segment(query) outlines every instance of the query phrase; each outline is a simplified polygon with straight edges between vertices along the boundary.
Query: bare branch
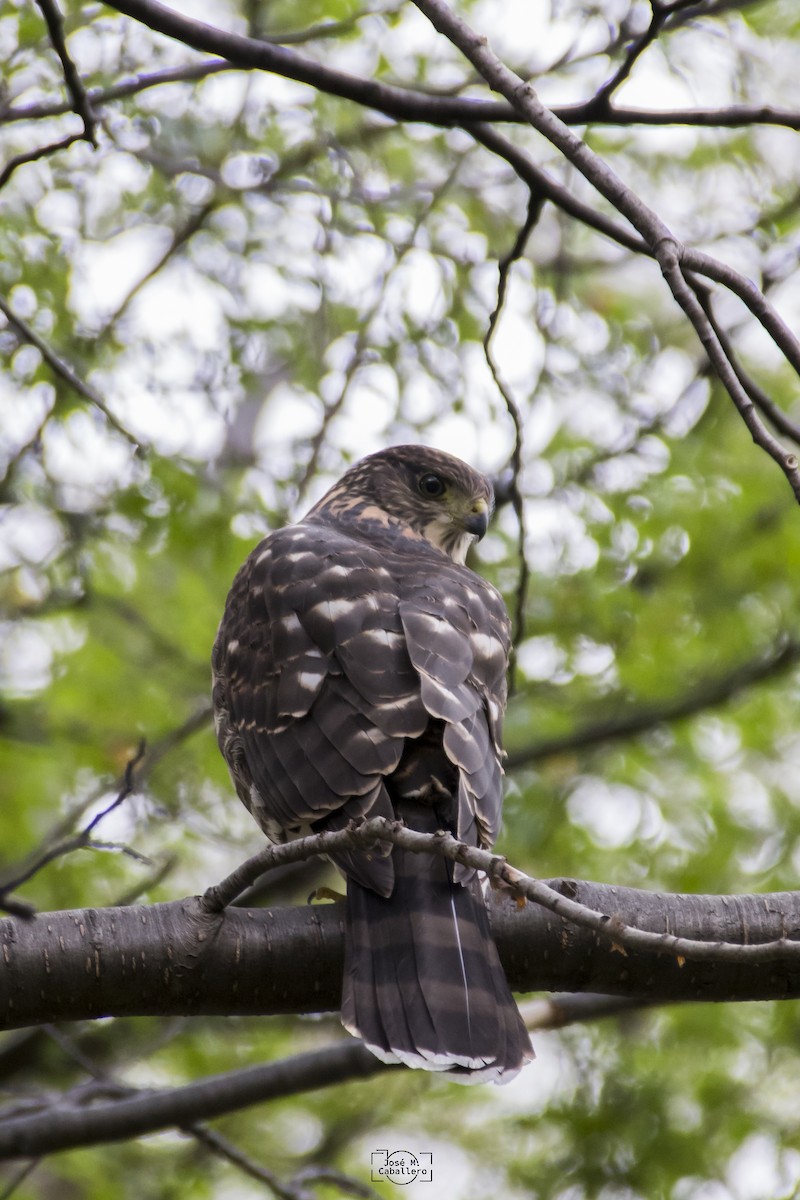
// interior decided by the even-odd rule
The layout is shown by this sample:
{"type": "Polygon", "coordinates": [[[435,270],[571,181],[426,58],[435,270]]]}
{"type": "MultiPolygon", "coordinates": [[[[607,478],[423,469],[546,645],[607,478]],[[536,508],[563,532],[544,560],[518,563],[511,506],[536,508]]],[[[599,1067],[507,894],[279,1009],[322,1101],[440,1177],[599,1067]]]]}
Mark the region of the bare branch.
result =
{"type": "Polygon", "coordinates": [[[120,0],[110,7],[141,22],[154,30],[203,52],[222,56],[241,69],[265,71],[308,84],[330,94],[339,96],[401,120],[433,121],[438,124],[453,125],[467,119],[478,120],[517,119],[509,106],[501,102],[463,100],[458,98],[434,96],[349,75],[306,58],[281,46],[227,32],[181,15],[154,0],[120,0]]]}
{"type": "Polygon", "coordinates": [[[132,302],[145,286],[155,278],[172,259],[204,226],[209,216],[214,213],[219,203],[215,196],[210,201],[188,215],[181,225],[172,232],[169,243],[156,261],[131,287],[110,317],[98,335],[97,340],[108,338],[128,310],[132,302]]]}
{"type": "MultiPolygon", "coordinates": [[[[632,41],[620,66],[614,73],[598,90],[593,99],[599,113],[609,108],[609,102],[612,95],[629,77],[638,60],[658,37],[669,15],[668,7],[654,0],[651,4],[651,18],[647,28],[639,38],[632,41]]],[[[693,0],[694,4],[700,0],[693,0]]]]}
{"type": "Polygon", "coordinates": [[[584,749],[636,736],[665,723],[680,720],[727,702],[742,690],[791,668],[800,660],[800,643],[788,640],[779,642],[769,653],[760,655],[717,678],[710,678],[672,700],[658,704],[637,702],[633,711],[620,715],[611,716],[556,737],[545,739],[510,753],[506,761],[506,769],[511,771],[562,753],[584,749]]]}
{"type": "MultiPolygon", "coordinates": [[[[693,287],[687,281],[681,259],[688,263],[689,257],[673,239],[656,251],[663,274],[676,300],[691,322],[718,376],[734,403],[750,433],[755,444],[761,447],[781,467],[797,499],[800,504],[800,465],[796,454],[786,449],[761,421],[754,403],[729,359],[693,287]]],[[[766,315],[767,302],[762,295],[763,305],[758,306],[762,315],[766,315]]]]}
{"type": "Polygon", "coordinates": [[[634,927],[619,918],[590,908],[572,899],[545,883],[526,875],[509,864],[503,856],[459,842],[447,831],[425,834],[384,818],[370,818],[359,825],[339,831],[314,834],[283,845],[271,846],[247,861],[221,883],[208,889],[201,900],[208,913],[218,912],[271,866],[304,859],[311,855],[327,855],[344,850],[370,849],[386,841],[416,853],[434,854],[486,874],[491,882],[580,926],[609,938],[615,946],[638,951],[713,962],[730,961],[763,963],[785,958],[800,960],[800,941],[788,941],[784,934],[766,943],[744,945],[732,942],[709,941],[651,932],[634,927]]]}
{"type": "Polygon", "coordinates": [[[274,1173],[248,1156],[229,1140],[200,1122],[192,1122],[183,1126],[184,1130],[214,1154],[235,1166],[246,1175],[265,1185],[280,1200],[313,1200],[309,1192],[285,1183],[274,1173]]]}
{"type": "Polygon", "coordinates": [[[501,376],[492,351],[492,340],[504,305],[511,268],[524,252],[529,236],[540,218],[546,197],[542,189],[531,187],[525,220],[510,251],[499,263],[497,299],[489,320],[483,342],[484,354],[495,385],[503,398],[514,428],[514,443],[510,463],[510,478],[506,492],[517,518],[519,571],[513,620],[512,647],[509,663],[509,671],[513,690],[516,662],[516,649],[524,633],[525,608],[530,574],[526,551],[527,534],[524,505],[518,479],[522,470],[523,424],[519,406],[501,376]]]}
{"type": "Polygon", "coordinates": [[[610,217],[575,197],[567,189],[541,168],[517,146],[487,124],[465,124],[464,129],[490,151],[505,159],[518,175],[533,192],[539,192],[561,210],[624,247],[636,253],[652,256],[646,242],[610,217]]]}
{"type": "Polygon", "coordinates": [[[632,41],[622,62],[618,69],[600,88],[590,103],[595,106],[598,113],[610,110],[610,97],[628,78],[639,59],[658,37],[671,17],[680,11],[698,7],[704,0],[675,0],[670,5],[660,0],[651,0],[651,19],[647,28],[639,38],[632,41]]]}
{"type": "Polygon", "coordinates": [[[84,133],[77,133],[27,152],[21,153],[11,158],[0,173],[0,189],[5,186],[16,169],[23,165],[36,161],[65,149],[77,141],[84,140],[84,133]]]}
{"type": "Polygon", "coordinates": [[[694,289],[721,346],[739,381],[752,402],[779,432],[800,445],[800,424],[792,420],[752,377],[739,362],[730,333],[720,326],[713,309],[713,296],[709,288],[690,278],[689,282],[694,289]]]}
{"type": "MultiPolygon", "coordinates": [[[[152,768],[188,738],[209,725],[212,719],[212,705],[208,703],[200,707],[178,726],[150,743],[143,758],[136,764],[136,783],[140,788],[152,768]]],[[[28,856],[28,861],[39,861],[49,854],[52,846],[72,839],[75,826],[83,814],[112,790],[105,781],[68,810],[42,840],[41,848],[28,856]]],[[[126,785],[127,768],[116,784],[118,794],[122,792],[126,785]]],[[[29,905],[23,905],[25,912],[29,915],[34,911],[29,905]]],[[[132,902],[121,899],[120,904],[132,902]]],[[[159,877],[158,867],[155,879],[159,877]]]]}
{"type": "Polygon", "coordinates": [[[195,1122],[184,1127],[195,1139],[214,1153],[238,1168],[249,1177],[265,1184],[281,1200],[314,1200],[314,1194],[307,1185],[327,1182],[335,1183],[342,1194],[378,1200],[377,1193],[362,1183],[331,1169],[321,1168],[311,1168],[298,1172],[292,1179],[285,1181],[246,1154],[228,1139],[204,1125],[195,1122]]]}
{"type": "Polygon", "coordinates": [[[769,105],[733,105],[722,108],[665,109],[655,110],[621,106],[595,108],[595,97],[588,101],[572,106],[554,106],[553,111],[569,126],[593,123],[622,127],[639,125],[661,127],[680,125],[705,128],[744,128],[757,125],[773,125],[797,131],[800,127],[800,112],[775,108],[769,105]]]}
{"type": "Polygon", "coordinates": [[[712,363],[756,441],[781,467],[800,504],[800,469],[796,455],[786,450],[763,425],[751,400],[730,365],[706,315],[684,274],[687,269],[720,280],[742,298],[795,368],[800,372],[800,344],[755,285],[724,265],[699,252],[685,248],[658,215],[643,202],[590,147],[541,102],[534,88],[506,66],[490,49],[487,39],[476,34],[443,0],[413,0],[437,30],[453,43],[493,89],[506,97],[531,125],[560,151],[608,202],[628,219],[650,248],[674,297],[694,327],[712,363]]]}
{"type": "Polygon", "coordinates": [[[207,1078],[184,1087],[142,1093],[113,1100],[107,1104],[96,1103],[82,1107],[52,1107],[36,1115],[15,1117],[0,1124],[0,1160],[30,1157],[66,1149],[127,1139],[172,1126],[185,1127],[193,1122],[219,1116],[259,1103],[338,1084],[350,1079],[363,1078],[393,1069],[377,1060],[359,1041],[348,1039],[329,1047],[276,1062],[207,1078]]]}
{"type": "MultiPolygon", "coordinates": [[[[133,96],[151,88],[175,83],[200,81],[211,75],[224,71],[236,71],[241,69],[234,63],[218,59],[138,75],[129,80],[104,88],[92,88],[86,92],[93,110],[115,101],[133,96]]],[[[31,121],[64,114],[73,110],[70,102],[48,102],[21,106],[0,107],[0,125],[21,121],[31,121]]]]}
{"type": "MultiPolygon", "coordinates": [[[[153,29],[197,49],[225,57],[140,75],[109,87],[89,89],[86,94],[93,109],[165,84],[198,81],[218,72],[257,69],[284,75],[382,112],[398,120],[417,120],[445,126],[477,121],[522,123],[525,119],[508,104],[417,92],[407,88],[380,84],[326,69],[289,51],[277,56],[267,53],[272,44],[308,41],[311,36],[329,36],[335,23],[328,22],[314,29],[260,39],[240,37],[191,20],[149,0],[131,0],[130,4],[117,4],[112,6],[153,29]]],[[[766,124],[800,130],[800,112],[763,105],[733,105],[720,108],[654,110],[612,106],[596,95],[584,102],[554,107],[553,112],[568,125],[595,123],[626,126],[639,125],[735,128],[766,124]]],[[[0,107],[0,124],[59,115],[74,110],[70,102],[50,102],[27,105],[0,107]]],[[[731,5],[719,4],[702,15],[726,11],[731,5]]]]}
{"type": "MultiPolygon", "coordinates": [[[[89,1020],[99,1016],[225,1016],[324,1012],[339,1008],[344,948],[344,917],[341,903],[259,910],[233,907],[214,913],[198,897],[147,906],[42,913],[29,920],[0,920],[0,1028],[10,1029],[56,1021],[89,1020]]],[[[661,1002],[800,998],[800,892],[739,896],[670,895],[558,878],[542,885],[548,902],[555,894],[591,915],[588,925],[575,924],[572,912],[561,917],[538,903],[520,905],[506,890],[489,892],[489,915],[503,965],[514,990],[592,991],[661,1002]],[[681,944],[662,941],[666,930],[707,956],[681,962],[681,944]],[[619,927],[634,926],[644,945],[624,953],[619,927]]],[[[441,839],[428,839],[427,852],[445,853],[441,839]]]]}
{"type": "Polygon", "coordinates": [[[92,834],[100,822],[123,803],[135,789],[137,768],[141,763],[145,754],[145,742],[141,740],[137,753],[127,762],[122,784],[114,800],[101,811],[95,815],[85,828],[75,835],[59,843],[37,857],[21,872],[9,880],[0,883],[0,904],[10,912],[8,895],[30,880],[51,862],[80,848],[121,849],[136,856],[141,861],[150,862],[126,847],[104,843],[98,843],[92,839],[92,834]]]}
{"type": "Polygon", "coordinates": [[[83,122],[83,132],[81,137],[96,148],[97,144],[96,131],[96,120],[88,97],[76,67],[70,56],[66,46],[63,17],[55,0],[36,0],[46,23],[51,42],[61,62],[67,87],[71,100],[71,107],[83,122]]]}
{"type": "MultiPolygon", "coordinates": [[[[305,1186],[332,1182],[345,1194],[363,1197],[376,1196],[368,1186],[328,1168],[306,1167],[286,1183],[245,1154],[228,1140],[199,1122],[199,1115],[177,1123],[176,1113],[194,1112],[217,1116],[259,1101],[297,1092],[315,1064],[318,1073],[308,1086],[330,1086],[390,1069],[367,1054],[359,1043],[348,1041],[265,1068],[247,1069],[207,1079],[187,1087],[157,1093],[116,1086],[90,1061],[84,1067],[102,1086],[94,1091],[94,1103],[78,1109],[60,1102],[48,1105],[45,1112],[15,1116],[0,1123],[0,1160],[100,1142],[128,1138],[176,1125],[286,1200],[306,1200],[310,1195],[305,1186]],[[90,1122],[63,1122],[64,1113],[72,1111],[99,1116],[97,1137],[92,1136],[90,1122]],[[274,1087],[274,1074],[279,1071],[287,1078],[288,1090],[264,1094],[264,1087],[274,1087]],[[225,1092],[212,1112],[208,1110],[215,1091],[225,1092]],[[58,1130],[55,1142],[48,1130],[47,1117],[58,1130]],[[111,1097],[111,1104],[97,1104],[98,1097],[111,1097]]],[[[558,1029],[570,1024],[606,1018],[642,1007],[641,1002],[612,996],[592,995],[558,995],[521,1006],[529,1029],[558,1029]]],[[[75,1047],[67,1047],[71,1056],[75,1047]]]]}
{"type": "Polygon", "coordinates": [[[11,1200],[18,1187],[22,1185],[31,1173],[35,1170],[39,1163],[39,1157],[36,1157],[22,1166],[11,1178],[0,1194],[0,1200],[11,1200]]]}
{"type": "Polygon", "coordinates": [[[31,326],[14,312],[4,298],[0,296],[0,309],[9,323],[25,341],[36,347],[49,367],[76,392],[102,412],[111,426],[125,438],[135,449],[137,455],[143,455],[143,448],[137,440],[120,422],[108,408],[104,400],[96,390],[84,381],[67,361],[59,357],[31,326]]]}

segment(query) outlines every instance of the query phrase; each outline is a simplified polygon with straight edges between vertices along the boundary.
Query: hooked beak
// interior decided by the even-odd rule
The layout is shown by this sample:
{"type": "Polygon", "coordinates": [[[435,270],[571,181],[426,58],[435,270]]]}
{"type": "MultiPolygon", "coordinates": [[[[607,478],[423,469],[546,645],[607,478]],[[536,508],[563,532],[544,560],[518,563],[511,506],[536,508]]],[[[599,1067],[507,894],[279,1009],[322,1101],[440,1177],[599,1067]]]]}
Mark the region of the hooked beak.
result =
{"type": "Polygon", "coordinates": [[[480,540],[487,532],[489,520],[489,505],[485,499],[480,499],[474,503],[471,511],[467,516],[464,522],[464,527],[466,531],[475,536],[476,540],[480,540]]]}

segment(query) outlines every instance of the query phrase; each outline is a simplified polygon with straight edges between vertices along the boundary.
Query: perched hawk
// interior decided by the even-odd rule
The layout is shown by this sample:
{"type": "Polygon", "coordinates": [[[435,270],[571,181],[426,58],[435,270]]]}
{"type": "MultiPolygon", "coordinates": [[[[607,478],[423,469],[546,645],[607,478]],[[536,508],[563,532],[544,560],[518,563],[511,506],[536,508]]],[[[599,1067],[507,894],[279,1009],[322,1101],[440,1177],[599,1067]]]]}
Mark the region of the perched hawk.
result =
{"type": "MultiPolygon", "coordinates": [[[[213,651],[213,694],[218,741],[241,799],[269,837],[279,842],[312,831],[341,829],[355,819],[381,815],[427,833],[445,828],[470,845],[491,847],[501,818],[500,734],[505,701],[509,622],[497,590],[464,565],[468,548],[485,533],[494,497],[488,480],[448,454],[413,444],[384,450],[357,463],[298,524],[271,532],[251,554],[233,582],[213,651]]],[[[346,852],[333,857],[347,878],[346,947],[341,1020],[379,1057],[474,1080],[509,1080],[533,1054],[492,940],[481,888],[475,873],[437,857],[394,848],[383,853],[346,852]]]]}

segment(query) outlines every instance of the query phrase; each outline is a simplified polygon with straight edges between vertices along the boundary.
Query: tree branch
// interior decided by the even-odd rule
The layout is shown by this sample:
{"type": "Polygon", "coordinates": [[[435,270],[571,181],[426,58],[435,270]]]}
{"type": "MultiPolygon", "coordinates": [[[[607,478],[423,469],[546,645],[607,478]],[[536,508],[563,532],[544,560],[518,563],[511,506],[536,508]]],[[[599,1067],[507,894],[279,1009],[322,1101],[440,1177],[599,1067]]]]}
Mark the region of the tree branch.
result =
{"type": "MultiPolygon", "coordinates": [[[[593,98],[598,112],[608,109],[611,96],[629,77],[638,60],[658,37],[670,15],[670,8],[656,0],[651,0],[651,19],[647,28],[641,36],[631,42],[622,63],[610,78],[603,84],[593,98]]],[[[689,0],[689,4],[697,4],[702,0],[689,0]]]]}
{"type": "MultiPolygon", "coordinates": [[[[135,790],[137,779],[137,770],[145,756],[146,744],[142,739],[135,755],[131,757],[126,765],[121,786],[115,798],[103,809],[93,817],[83,829],[39,854],[22,870],[11,878],[4,879],[0,878],[0,906],[8,911],[14,911],[10,907],[9,894],[17,890],[51,862],[78,849],[91,847],[108,848],[106,844],[97,843],[92,836],[94,831],[102,820],[121,805],[135,790]]],[[[29,917],[33,915],[33,909],[29,909],[24,915],[29,917]]],[[[12,902],[18,906],[20,901],[12,902]]]]}
{"type": "Polygon", "coordinates": [[[510,476],[506,493],[512,505],[517,521],[518,534],[517,545],[520,564],[513,616],[511,650],[509,661],[510,686],[513,693],[516,677],[516,652],[524,633],[524,622],[530,572],[526,554],[527,532],[523,499],[519,481],[522,468],[523,446],[523,423],[519,406],[501,374],[492,351],[492,342],[505,302],[511,269],[523,254],[531,233],[539,221],[547,196],[540,187],[531,186],[525,220],[509,252],[498,262],[498,284],[496,302],[490,315],[483,343],[484,354],[493,381],[504,401],[514,429],[514,444],[509,465],[510,476]]]}
{"type": "MultiPolygon", "coordinates": [[[[92,108],[100,108],[119,99],[131,97],[151,88],[177,82],[197,82],[219,72],[241,70],[237,65],[226,60],[213,59],[208,61],[136,75],[131,79],[105,88],[99,87],[88,89],[87,95],[92,108]]],[[[11,105],[0,107],[0,125],[21,121],[32,121],[65,114],[74,110],[69,102],[57,101],[18,106],[11,105]]]]}
{"type": "MultiPolygon", "coordinates": [[[[398,121],[417,121],[450,127],[474,121],[524,123],[524,119],[510,103],[417,92],[410,89],[361,78],[327,67],[276,44],[227,32],[177,13],[154,0],[117,0],[110,7],[198,51],[220,56],[225,60],[200,63],[191,68],[140,76],[139,80],[89,93],[96,106],[164,82],[195,78],[223,69],[260,70],[306,83],[322,91],[376,110],[398,121]]],[[[740,127],[755,124],[769,124],[800,130],[800,113],[764,105],[739,105],[720,109],[652,110],[598,106],[594,96],[587,102],[553,107],[553,112],[568,125],[584,125],[588,123],[669,125],[680,124],[710,127],[740,127]]],[[[7,110],[0,114],[0,122],[33,118],[67,110],[49,105],[7,110]]]]}
{"type": "Polygon", "coordinates": [[[84,133],[76,133],[67,136],[55,142],[40,146],[30,151],[21,153],[10,158],[0,173],[0,190],[6,185],[13,174],[19,167],[38,160],[66,149],[77,141],[84,140],[84,133]]]}
{"type": "Polygon", "coordinates": [[[30,325],[15,313],[5,299],[0,296],[0,310],[11,326],[23,340],[36,347],[51,370],[81,396],[101,411],[111,426],[131,444],[139,456],[143,453],[143,448],[137,440],[120,422],[109,409],[100,394],[80,377],[70,364],[58,356],[30,325]]]}
{"type": "Polygon", "coordinates": [[[800,504],[800,466],[796,455],[786,450],[763,425],[751,400],[731,366],[702,307],[685,277],[686,269],[720,280],[745,302],[795,368],[800,372],[800,344],[754,284],[727,266],[702,253],[684,247],[660,217],[572,130],[541,102],[534,88],[508,67],[491,50],[486,38],[475,33],[443,0],[414,0],[415,4],[437,30],[458,48],[494,91],[498,92],[587,179],[590,184],[630,222],[648,245],[677,304],[691,322],[711,362],[743,418],[754,439],[781,467],[800,504]]]}
{"type": "Polygon", "coordinates": [[[519,120],[512,108],[502,102],[473,100],[419,93],[412,90],[350,75],[318,63],[284,47],[225,31],[179,14],[154,0],[114,0],[111,7],[161,33],[197,50],[223,57],[241,69],[266,71],[307,84],[322,91],[373,109],[395,119],[453,125],[465,120],[519,120]]]}
{"type": "Polygon", "coordinates": [[[491,884],[533,902],[578,925],[609,937],[618,951],[623,946],[634,950],[711,961],[767,962],[784,957],[800,960],[800,942],[787,941],[785,929],[774,939],[758,944],[689,938],[668,933],[651,932],[624,921],[617,913],[602,912],[572,899],[565,892],[527,875],[510,865],[502,855],[462,843],[444,829],[432,834],[421,833],[396,821],[375,817],[339,831],[317,833],[282,845],[270,846],[244,863],[219,884],[207,889],[200,901],[209,913],[217,913],[272,866],[305,859],[311,855],[330,855],[344,850],[367,851],[388,842],[415,853],[438,855],[473,870],[485,873],[491,884]]]}
{"type": "Polygon", "coordinates": [[[196,1121],[215,1117],[266,1101],[330,1086],[355,1078],[363,1078],[392,1069],[377,1059],[358,1041],[348,1039],[329,1047],[276,1062],[207,1078],[183,1087],[143,1093],[81,1107],[52,1107],[34,1115],[16,1117],[0,1123],[0,1160],[46,1154],[54,1151],[132,1138],[170,1126],[187,1126],[196,1121]]]}
{"type": "Polygon", "coordinates": [[[800,661],[800,643],[788,640],[780,642],[766,654],[762,654],[717,678],[710,678],[675,698],[658,704],[637,702],[634,711],[605,718],[592,724],[587,724],[563,735],[541,740],[508,754],[505,768],[511,771],[555,755],[636,736],[661,724],[682,719],[726,702],[746,688],[789,669],[800,661]]]}
{"type": "MultiPolygon", "coordinates": [[[[307,1081],[312,1088],[335,1085],[391,1069],[363,1051],[362,1044],[347,1041],[264,1068],[249,1068],[206,1079],[179,1089],[154,1092],[118,1087],[108,1080],[103,1099],[111,1092],[111,1103],[88,1106],[83,1111],[100,1119],[87,1130],[87,1121],[63,1121],[64,1112],[75,1111],[74,1103],[67,1109],[62,1102],[48,1106],[46,1113],[0,1119],[0,1160],[132,1137],[176,1125],[288,1200],[301,1200],[305,1182],[333,1182],[346,1194],[374,1197],[375,1193],[359,1182],[325,1168],[305,1167],[285,1184],[215,1132],[200,1124],[201,1116],[220,1116],[250,1104],[300,1092],[307,1081]],[[280,1074],[294,1078],[285,1091],[272,1091],[280,1074]],[[217,1091],[215,1110],[210,1110],[210,1100],[217,1091]]],[[[585,995],[557,995],[522,1006],[523,1019],[530,1030],[554,1029],[623,1014],[642,1007],[641,1002],[613,996],[589,994],[585,995]]],[[[86,1068],[100,1079],[90,1062],[86,1068]]]]}
{"type": "MultiPolygon", "coordinates": [[[[258,1015],[334,1011],[339,1007],[344,941],[342,905],[332,904],[266,909],[229,908],[215,913],[197,897],[148,906],[42,913],[27,921],[7,918],[0,923],[0,1028],[110,1016],[157,1015],[258,1015]]],[[[489,911],[502,962],[514,990],[592,991],[651,1001],[781,999],[800,996],[800,943],[793,940],[800,931],[800,892],[744,896],[680,896],[565,879],[530,882],[537,902],[522,905],[496,890],[489,893],[489,911]],[[684,949],[705,957],[682,962],[684,949]]],[[[448,850],[445,840],[402,830],[403,840],[436,853],[448,850]]],[[[498,857],[499,871],[524,879],[498,857]]]]}
{"type": "Polygon", "coordinates": [[[51,42],[61,62],[72,110],[80,117],[83,123],[82,138],[96,148],[97,144],[96,131],[96,119],[92,110],[91,104],[77,70],[66,47],[63,18],[55,0],[36,0],[46,23],[51,42]]]}

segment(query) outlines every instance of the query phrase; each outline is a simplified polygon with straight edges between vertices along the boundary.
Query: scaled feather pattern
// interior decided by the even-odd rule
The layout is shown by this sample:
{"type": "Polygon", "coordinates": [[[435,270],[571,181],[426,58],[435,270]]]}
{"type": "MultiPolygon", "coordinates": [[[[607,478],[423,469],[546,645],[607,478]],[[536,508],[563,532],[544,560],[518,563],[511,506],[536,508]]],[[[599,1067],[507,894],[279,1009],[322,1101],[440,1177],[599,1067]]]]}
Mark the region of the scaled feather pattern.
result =
{"type": "MultiPolygon", "coordinates": [[[[251,554],[233,582],[213,651],[213,695],[217,736],[239,796],[268,836],[278,841],[376,816],[398,819],[423,832],[445,829],[472,846],[492,847],[502,811],[501,727],[505,704],[509,622],[502,598],[492,586],[465,565],[466,551],[485,532],[494,500],[488,479],[451,455],[421,446],[398,446],[368,457],[352,467],[300,522],[269,534],[251,554]]],[[[337,853],[334,860],[347,879],[345,967],[342,1006],[343,1024],[384,1061],[449,1072],[459,1081],[509,1080],[534,1054],[492,940],[480,881],[474,872],[436,857],[388,847],[382,851],[337,853]]]]}

